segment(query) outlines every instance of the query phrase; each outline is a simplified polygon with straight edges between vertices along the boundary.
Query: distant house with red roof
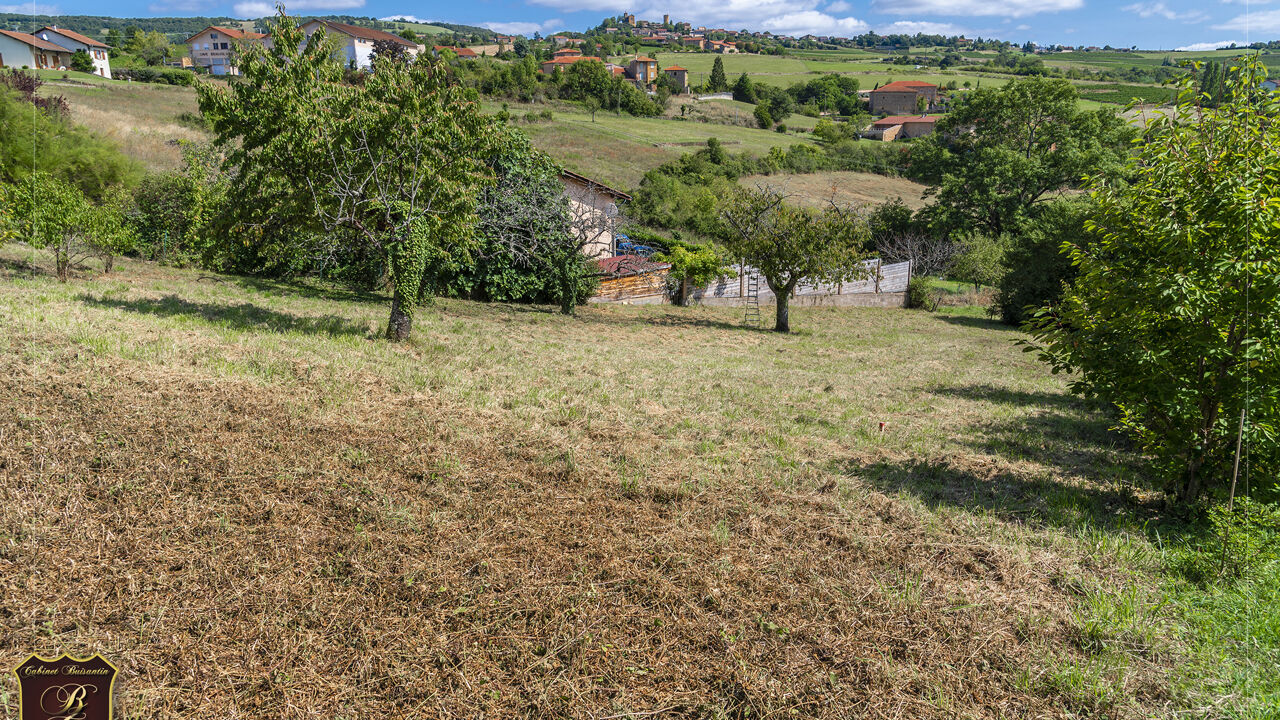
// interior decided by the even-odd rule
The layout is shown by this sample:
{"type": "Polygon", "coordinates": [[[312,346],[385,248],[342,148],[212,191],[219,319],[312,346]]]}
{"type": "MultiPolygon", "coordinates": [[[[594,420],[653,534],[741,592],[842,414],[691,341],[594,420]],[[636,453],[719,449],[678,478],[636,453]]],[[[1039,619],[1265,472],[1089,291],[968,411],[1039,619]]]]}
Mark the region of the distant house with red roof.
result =
{"type": "Polygon", "coordinates": [[[89,55],[94,67],[93,73],[103,77],[111,78],[111,74],[108,54],[109,46],[104,43],[72,31],[60,28],[55,25],[42,28],[34,33],[39,38],[67,49],[73,53],[82,50],[89,55]]]}
{"type": "Polygon", "coordinates": [[[898,115],[887,117],[874,121],[865,133],[866,137],[887,142],[897,139],[907,139],[924,136],[934,132],[937,122],[943,115],[898,115]]]}
{"type": "Polygon", "coordinates": [[[476,52],[468,48],[463,47],[445,46],[433,46],[433,53],[438,56],[441,51],[447,50],[452,52],[458,59],[472,59],[480,57],[476,52]]]}
{"type": "Polygon", "coordinates": [[[421,50],[420,45],[397,35],[380,30],[326,20],[314,19],[302,24],[301,28],[309,38],[318,30],[323,28],[327,37],[333,40],[349,66],[361,69],[369,69],[372,65],[372,57],[375,42],[391,42],[404,46],[409,55],[414,56],[421,50]]]}
{"type": "Polygon", "coordinates": [[[584,56],[580,54],[569,54],[553,58],[540,64],[541,71],[546,74],[551,74],[558,68],[562,70],[578,62],[587,61],[594,61],[603,63],[602,58],[595,56],[584,56]]]}
{"type": "Polygon", "coordinates": [[[739,50],[734,42],[710,40],[707,44],[707,48],[712,52],[720,54],[729,54],[738,53],[739,50]]]}
{"type": "Polygon", "coordinates": [[[669,77],[682,92],[688,92],[689,87],[687,78],[688,70],[680,66],[671,66],[663,69],[663,73],[669,77]]]}
{"type": "Polygon", "coordinates": [[[928,111],[936,108],[938,100],[938,86],[930,83],[908,80],[892,82],[870,92],[870,110],[873,115],[903,115],[921,112],[919,98],[923,97],[925,101],[923,110],[928,111]]]}
{"type": "Polygon", "coordinates": [[[26,67],[38,69],[56,69],[69,67],[72,51],[62,46],[27,33],[5,30],[0,30],[0,67],[26,67]]]}
{"type": "Polygon", "coordinates": [[[268,37],[264,34],[221,26],[210,26],[191,36],[185,41],[190,49],[190,57],[193,65],[205,69],[212,75],[239,75],[239,70],[234,64],[234,53],[237,46],[247,43],[261,43],[268,37]]]}

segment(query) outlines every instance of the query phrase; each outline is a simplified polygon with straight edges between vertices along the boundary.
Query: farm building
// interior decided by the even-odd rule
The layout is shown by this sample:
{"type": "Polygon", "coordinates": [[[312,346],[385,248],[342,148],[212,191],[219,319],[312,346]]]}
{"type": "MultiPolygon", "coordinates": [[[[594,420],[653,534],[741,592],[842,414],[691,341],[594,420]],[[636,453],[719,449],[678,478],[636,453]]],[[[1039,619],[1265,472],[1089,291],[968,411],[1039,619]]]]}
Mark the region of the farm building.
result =
{"type": "Polygon", "coordinates": [[[938,103],[938,86],[918,81],[895,81],[870,92],[870,110],[873,115],[904,115],[935,110],[938,103]]]}
{"type": "Polygon", "coordinates": [[[72,31],[61,29],[56,26],[47,26],[33,33],[41,39],[68,49],[73,53],[82,50],[88,54],[93,63],[94,73],[102,77],[111,78],[108,48],[106,44],[72,31]]]}
{"type": "Polygon", "coordinates": [[[898,115],[885,117],[873,122],[864,134],[867,138],[876,139],[888,142],[897,139],[907,139],[919,137],[933,133],[937,122],[943,116],[939,115],[898,115]]]}

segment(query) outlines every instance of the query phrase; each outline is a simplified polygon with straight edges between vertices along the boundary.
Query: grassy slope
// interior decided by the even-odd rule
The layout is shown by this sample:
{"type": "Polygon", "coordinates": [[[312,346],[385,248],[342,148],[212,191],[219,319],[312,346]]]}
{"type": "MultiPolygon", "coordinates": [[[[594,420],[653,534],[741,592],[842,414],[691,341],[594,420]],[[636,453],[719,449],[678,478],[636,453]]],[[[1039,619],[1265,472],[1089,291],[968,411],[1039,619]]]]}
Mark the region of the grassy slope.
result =
{"type": "Polygon", "coordinates": [[[181,150],[174,141],[182,140],[202,140],[208,137],[203,131],[182,123],[179,116],[198,113],[194,89],[160,84],[139,83],[88,77],[73,73],[70,82],[61,80],[61,72],[53,76],[45,75],[46,83],[41,90],[45,95],[63,95],[71,108],[74,121],[116,141],[123,151],[149,168],[163,170],[178,168],[182,162],[181,150]]]}
{"type": "Polygon", "coordinates": [[[891,177],[869,173],[836,171],[797,175],[751,176],[742,178],[740,182],[747,185],[762,184],[779,189],[783,192],[798,197],[803,203],[813,206],[822,206],[834,196],[837,201],[860,206],[881,203],[901,198],[907,206],[916,209],[926,204],[923,195],[926,186],[903,178],[891,177]]]}
{"type": "Polygon", "coordinates": [[[572,319],[523,308],[444,301],[419,313],[413,342],[393,346],[375,338],[387,312],[384,298],[124,263],[117,275],[54,283],[43,255],[12,248],[0,252],[0,433],[0,535],[6,538],[0,600],[10,613],[3,652],[101,651],[122,668],[121,699],[131,717],[291,716],[374,717],[409,708],[456,716],[682,714],[811,717],[1149,717],[1178,707],[1240,704],[1180,664],[1188,647],[1224,628],[1181,637],[1153,576],[1159,552],[1140,528],[1158,512],[1141,487],[1135,457],[1106,429],[1107,419],[1064,394],[1063,384],[1012,343],[1019,335],[972,316],[871,309],[796,309],[794,337],[744,330],[734,309],[591,306],[572,319]]]}
{"type": "MultiPolygon", "coordinates": [[[[634,188],[648,170],[705,144],[708,138],[718,137],[731,152],[746,151],[764,155],[771,148],[813,142],[808,137],[761,130],[757,128],[682,120],[677,117],[641,118],[604,112],[597,113],[594,122],[589,114],[574,106],[559,105],[552,108],[554,118],[551,122],[519,123],[520,127],[530,135],[536,145],[545,150],[570,169],[619,188],[634,188]]],[[[517,120],[526,112],[546,109],[545,105],[507,104],[517,120]]],[[[485,103],[486,112],[496,112],[499,103],[485,103]]]]}
{"type": "Polygon", "coordinates": [[[374,339],[385,305],[296,295],[286,288],[126,263],[121,276],[62,286],[20,264],[0,288],[0,321],[9,349],[0,363],[0,424],[9,438],[0,467],[1,531],[10,539],[3,604],[17,614],[3,650],[99,648],[123,668],[124,703],[135,715],[262,716],[301,706],[326,715],[375,716],[405,705],[502,716],[523,708],[572,716],[673,708],[827,716],[909,710],[913,717],[1060,715],[1063,702],[1110,713],[1164,700],[1158,663],[1097,681],[1109,689],[1101,700],[1058,687],[1051,658],[1089,668],[1089,658],[1070,643],[1072,583],[1134,582],[1107,552],[1089,552],[1070,529],[992,512],[1010,502],[1039,516],[1057,503],[1093,513],[1114,491],[1085,480],[1124,471],[1129,461],[1091,413],[1061,396],[1061,384],[1008,343],[1014,336],[983,321],[883,310],[797,310],[798,337],[784,338],[737,328],[735,310],[592,307],[576,318],[450,301],[421,312],[415,342],[395,347],[374,339]],[[47,591],[33,604],[23,588],[38,577],[47,591]]]}

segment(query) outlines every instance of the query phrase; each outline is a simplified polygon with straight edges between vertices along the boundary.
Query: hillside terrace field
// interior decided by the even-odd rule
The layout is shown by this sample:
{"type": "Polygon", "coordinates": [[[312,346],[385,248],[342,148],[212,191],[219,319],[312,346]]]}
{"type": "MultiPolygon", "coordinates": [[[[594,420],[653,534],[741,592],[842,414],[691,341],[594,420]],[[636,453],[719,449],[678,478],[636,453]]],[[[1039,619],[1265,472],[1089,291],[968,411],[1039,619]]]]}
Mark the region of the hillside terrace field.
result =
{"type": "MultiPolygon", "coordinates": [[[[945,315],[892,309],[794,309],[795,336],[743,329],[737,309],[593,306],[570,318],[533,308],[443,300],[420,311],[411,343],[381,342],[387,301],[379,294],[215,275],[126,261],[110,277],[85,268],[67,285],[53,280],[48,257],[13,245],[0,251],[0,520],[4,654],[100,651],[121,669],[118,700],[129,718],[205,718],[430,716],[952,718],[1164,717],[1182,708],[1242,709],[1241,683],[1275,683],[1260,665],[1223,665],[1227,646],[1172,609],[1157,578],[1159,510],[1134,457],[1097,410],[1066,395],[1061,380],[1013,344],[1020,336],[962,308],[945,315]]],[[[10,717],[14,695],[0,695],[10,717]]]]}

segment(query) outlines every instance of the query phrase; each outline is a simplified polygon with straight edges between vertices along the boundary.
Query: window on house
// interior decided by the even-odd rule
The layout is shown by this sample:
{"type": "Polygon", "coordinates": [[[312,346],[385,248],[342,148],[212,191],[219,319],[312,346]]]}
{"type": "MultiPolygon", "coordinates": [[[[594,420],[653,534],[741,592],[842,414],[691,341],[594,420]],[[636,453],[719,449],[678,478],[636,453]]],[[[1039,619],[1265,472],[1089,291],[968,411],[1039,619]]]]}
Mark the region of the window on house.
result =
{"type": "Polygon", "coordinates": [[[219,37],[217,33],[210,33],[210,39],[214,39],[215,41],[219,37]]]}

